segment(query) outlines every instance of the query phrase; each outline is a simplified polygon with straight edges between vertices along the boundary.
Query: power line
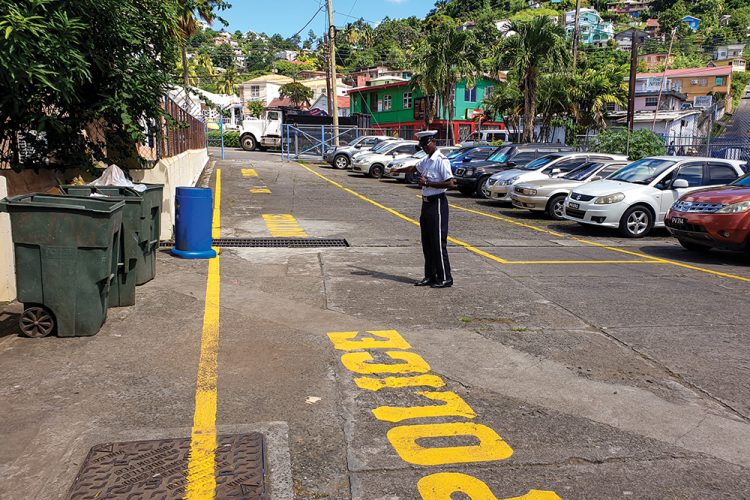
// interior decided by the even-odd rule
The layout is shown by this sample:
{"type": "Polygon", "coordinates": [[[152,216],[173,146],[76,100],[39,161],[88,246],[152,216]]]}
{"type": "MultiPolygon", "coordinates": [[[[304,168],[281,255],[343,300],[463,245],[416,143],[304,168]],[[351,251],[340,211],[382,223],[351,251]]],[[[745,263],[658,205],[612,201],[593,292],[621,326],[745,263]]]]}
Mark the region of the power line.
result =
{"type": "Polygon", "coordinates": [[[309,26],[321,11],[323,10],[324,6],[325,5],[321,4],[318,9],[310,19],[300,30],[290,37],[288,38],[290,39],[295,37],[298,35],[309,26]]]}

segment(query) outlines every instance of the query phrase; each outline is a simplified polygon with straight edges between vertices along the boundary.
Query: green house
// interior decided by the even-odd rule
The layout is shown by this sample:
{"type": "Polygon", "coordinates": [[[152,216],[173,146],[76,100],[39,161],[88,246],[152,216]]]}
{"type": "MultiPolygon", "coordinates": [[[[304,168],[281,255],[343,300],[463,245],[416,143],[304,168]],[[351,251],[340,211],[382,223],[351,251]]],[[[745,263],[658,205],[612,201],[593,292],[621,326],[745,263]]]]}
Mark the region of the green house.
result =
{"type": "MultiPolygon", "coordinates": [[[[421,90],[410,83],[409,81],[393,80],[381,80],[369,86],[356,88],[349,91],[351,113],[358,113],[370,115],[372,128],[395,132],[401,137],[412,138],[415,132],[425,128],[425,113],[430,102],[421,90]]],[[[480,127],[480,119],[482,129],[505,129],[502,120],[495,117],[488,121],[484,115],[483,100],[492,94],[496,82],[485,78],[475,79],[474,87],[469,87],[466,81],[459,82],[456,87],[455,98],[455,112],[452,123],[453,129],[453,137],[463,140],[480,127]]],[[[447,139],[447,111],[441,107],[429,128],[438,130],[440,139],[447,139]]]]}

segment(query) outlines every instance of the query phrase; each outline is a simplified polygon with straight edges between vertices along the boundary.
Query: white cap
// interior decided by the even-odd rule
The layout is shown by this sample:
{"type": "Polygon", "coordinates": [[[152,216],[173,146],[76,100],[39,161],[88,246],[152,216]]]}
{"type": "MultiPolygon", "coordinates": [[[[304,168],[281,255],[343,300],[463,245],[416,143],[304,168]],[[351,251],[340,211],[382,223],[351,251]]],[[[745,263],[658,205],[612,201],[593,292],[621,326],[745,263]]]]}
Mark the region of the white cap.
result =
{"type": "Polygon", "coordinates": [[[417,140],[418,139],[420,139],[433,137],[437,135],[438,134],[438,130],[428,130],[424,131],[421,131],[416,133],[417,140]]]}

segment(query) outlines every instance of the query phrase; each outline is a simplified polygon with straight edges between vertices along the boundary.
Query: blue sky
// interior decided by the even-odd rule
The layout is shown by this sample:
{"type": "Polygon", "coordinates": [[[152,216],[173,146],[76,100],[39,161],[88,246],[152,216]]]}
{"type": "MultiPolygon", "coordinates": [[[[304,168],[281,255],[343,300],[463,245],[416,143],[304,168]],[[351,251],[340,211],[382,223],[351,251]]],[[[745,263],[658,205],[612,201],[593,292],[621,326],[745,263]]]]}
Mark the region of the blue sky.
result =
{"type": "MultiPolygon", "coordinates": [[[[227,30],[232,32],[238,29],[244,32],[250,29],[256,32],[264,32],[270,35],[276,33],[289,37],[302,28],[319,8],[322,0],[229,0],[233,7],[220,15],[230,23],[227,30]]],[[[422,18],[434,7],[434,0],[333,0],[335,24],[340,26],[361,17],[370,22],[376,23],[387,16],[393,18],[403,18],[415,15],[422,18]]],[[[319,35],[325,31],[326,11],[325,6],[308,27],[303,30],[300,36],[304,39],[311,28],[319,35]]],[[[220,25],[215,22],[214,29],[220,29],[220,25]]]]}

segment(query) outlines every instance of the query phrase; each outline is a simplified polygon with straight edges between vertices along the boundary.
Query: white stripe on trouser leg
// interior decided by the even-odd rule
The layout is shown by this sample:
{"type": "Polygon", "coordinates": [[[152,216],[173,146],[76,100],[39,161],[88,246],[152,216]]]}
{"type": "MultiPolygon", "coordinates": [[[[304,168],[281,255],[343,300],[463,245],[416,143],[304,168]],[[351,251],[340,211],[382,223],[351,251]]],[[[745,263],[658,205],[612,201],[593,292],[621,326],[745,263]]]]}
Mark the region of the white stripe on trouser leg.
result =
{"type": "Polygon", "coordinates": [[[440,261],[442,269],[442,281],[447,281],[447,276],[445,271],[443,254],[442,249],[442,231],[441,208],[441,200],[438,196],[437,200],[438,202],[438,229],[439,237],[438,244],[440,251],[440,261]]]}

